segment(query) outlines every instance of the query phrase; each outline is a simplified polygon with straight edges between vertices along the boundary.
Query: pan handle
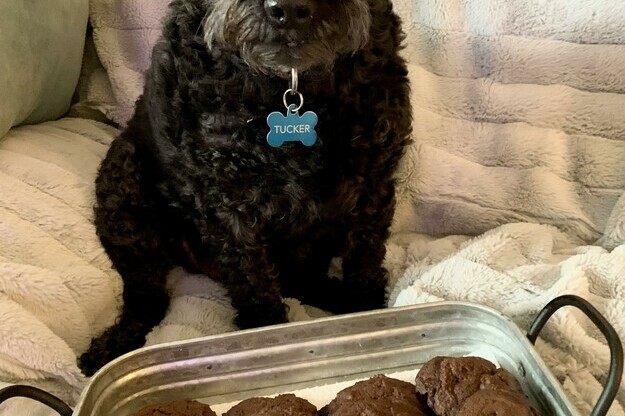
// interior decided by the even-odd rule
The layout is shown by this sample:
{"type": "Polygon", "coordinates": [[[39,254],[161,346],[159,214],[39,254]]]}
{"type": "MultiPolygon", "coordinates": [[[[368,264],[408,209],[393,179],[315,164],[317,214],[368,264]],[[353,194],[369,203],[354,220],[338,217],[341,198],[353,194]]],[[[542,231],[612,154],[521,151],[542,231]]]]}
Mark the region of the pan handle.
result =
{"type": "Polygon", "coordinates": [[[559,309],[565,306],[574,306],[583,312],[597,327],[602,332],[606,339],[611,353],[610,366],[606,383],[604,389],[599,398],[590,416],[605,416],[615,398],[621,383],[623,371],[623,347],[618,335],[613,327],[595,307],[583,298],[573,295],[563,295],[552,300],[538,314],[530,326],[527,332],[527,337],[532,344],[535,344],[537,337],[550,317],[559,309]]]}
{"type": "Polygon", "coordinates": [[[0,389],[0,404],[8,399],[15,397],[26,397],[37,401],[46,405],[57,412],[60,416],[72,416],[73,412],[71,408],[59,398],[49,393],[35,387],[24,385],[12,385],[4,388],[0,389]]]}

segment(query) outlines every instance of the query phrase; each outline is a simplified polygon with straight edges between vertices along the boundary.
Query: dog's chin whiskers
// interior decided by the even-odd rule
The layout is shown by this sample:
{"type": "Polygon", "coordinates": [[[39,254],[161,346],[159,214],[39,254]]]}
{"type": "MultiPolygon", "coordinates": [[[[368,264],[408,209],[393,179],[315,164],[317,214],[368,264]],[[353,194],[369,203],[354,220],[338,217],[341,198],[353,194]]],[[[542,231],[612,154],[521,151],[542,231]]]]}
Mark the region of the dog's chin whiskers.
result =
{"type": "Polygon", "coordinates": [[[242,59],[249,68],[253,71],[267,75],[269,70],[262,65],[261,65],[253,44],[247,43],[242,43],[240,50],[240,54],[242,59]]]}
{"type": "Polygon", "coordinates": [[[201,19],[201,20],[195,33],[195,36],[197,36],[203,28],[208,18],[208,14],[201,19]]]}
{"type": "Polygon", "coordinates": [[[238,32],[237,37],[237,44],[244,44],[249,43],[249,42],[252,37],[252,33],[254,32],[254,28],[251,27],[247,27],[247,28],[238,32]]]}

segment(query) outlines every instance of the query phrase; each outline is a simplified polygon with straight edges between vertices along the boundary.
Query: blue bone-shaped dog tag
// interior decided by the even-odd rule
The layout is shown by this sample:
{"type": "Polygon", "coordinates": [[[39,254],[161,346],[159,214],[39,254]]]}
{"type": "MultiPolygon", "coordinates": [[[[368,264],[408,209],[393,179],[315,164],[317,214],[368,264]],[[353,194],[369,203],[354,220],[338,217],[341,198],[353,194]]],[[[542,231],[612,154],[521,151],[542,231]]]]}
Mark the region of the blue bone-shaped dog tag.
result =
{"type": "Polygon", "coordinates": [[[315,128],[318,122],[318,116],[313,112],[309,111],[300,116],[296,110],[297,106],[292,103],[288,108],[286,116],[278,112],[273,112],[268,116],[267,121],[270,131],[267,136],[267,140],[268,144],[274,147],[280,147],[284,142],[291,141],[299,141],[306,146],[311,146],[317,141],[317,135],[315,128]]]}

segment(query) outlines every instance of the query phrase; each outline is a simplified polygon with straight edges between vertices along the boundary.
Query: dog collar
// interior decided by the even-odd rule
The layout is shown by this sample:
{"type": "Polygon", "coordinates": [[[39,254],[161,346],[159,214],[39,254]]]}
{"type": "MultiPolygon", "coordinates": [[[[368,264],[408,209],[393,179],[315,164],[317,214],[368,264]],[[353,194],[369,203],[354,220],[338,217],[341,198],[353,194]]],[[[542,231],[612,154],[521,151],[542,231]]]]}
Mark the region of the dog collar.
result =
{"type": "Polygon", "coordinates": [[[317,135],[315,128],[318,122],[318,117],[316,113],[309,111],[300,116],[298,111],[304,106],[304,97],[298,90],[298,74],[297,69],[293,68],[291,72],[291,77],[290,86],[285,92],[283,96],[283,103],[286,108],[286,115],[277,111],[270,114],[267,118],[267,123],[270,130],[267,136],[267,141],[270,146],[275,147],[280,147],[283,143],[293,141],[298,141],[307,146],[311,146],[315,144],[317,140],[317,135]],[[288,97],[297,97],[300,104],[288,104],[288,97]]]}

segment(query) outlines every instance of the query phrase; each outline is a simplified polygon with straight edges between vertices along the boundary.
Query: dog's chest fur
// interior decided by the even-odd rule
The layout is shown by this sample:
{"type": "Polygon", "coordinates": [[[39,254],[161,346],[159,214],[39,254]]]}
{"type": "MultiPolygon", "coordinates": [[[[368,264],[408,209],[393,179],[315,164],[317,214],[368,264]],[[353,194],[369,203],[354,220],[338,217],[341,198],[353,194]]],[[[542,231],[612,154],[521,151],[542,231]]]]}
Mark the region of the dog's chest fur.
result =
{"type": "MultiPolygon", "coordinates": [[[[204,215],[216,215],[218,220],[235,228],[248,229],[268,227],[274,230],[291,231],[300,230],[328,216],[341,217],[351,207],[339,207],[334,200],[340,192],[337,186],[357,170],[366,168],[356,163],[357,146],[352,146],[353,133],[348,120],[337,122],[337,114],[346,114],[338,99],[321,98],[323,105],[317,105],[318,97],[306,104],[306,109],[319,113],[318,141],[313,147],[305,147],[300,142],[286,143],[277,149],[269,146],[266,140],[268,129],[266,118],[271,110],[284,110],[279,92],[271,104],[249,110],[242,102],[236,112],[199,112],[196,121],[183,133],[181,142],[176,145],[176,151],[167,156],[168,180],[162,185],[172,193],[171,197],[182,213],[193,213],[197,227],[215,223],[212,218],[200,218],[204,215]]],[[[352,107],[347,113],[357,114],[352,107]]],[[[359,193],[354,187],[350,192],[359,193]]]]}
{"type": "Polygon", "coordinates": [[[305,101],[302,111],[315,111],[319,118],[317,143],[309,148],[298,142],[286,143],[277,149],[268,145],[266,138],[269,129],[266,119],[271,111],[286,111],[281,101],[289,81],[251,74],[243,68],[232,67],[230,61],[197,54],[193,58],[202,58],[193,65],[184,65],[189,73],[178,74],[193,81],[180,86],[174,97],[181,105],[181,131],[178,141],[157,141],[165,176],[160,188],[179,212],[193,222],[201,235],[215,235],[215,223],[234,228],[299,231],[327,216],[339,217],[352,207],[358,188],[349,189],[355,196],[341,195],[348,207],[333,198],[339,193],[337,187],[348,177],[364,173],[368,156],[358,155],[359,151],[367,153],[371,144],[361,131],[354,131],[352,120],[358,119],[358,130],[364,130],[369,122],[373,128],[373,108],[368,107],[366,98],[355,104],[361,95],[355,91],[350,98],[336,98],[336,79],[323,79],[306,84],[306,78],[300,82],[305,101]],[[215,79],[216,70],[230,75],[215,79]]]}

